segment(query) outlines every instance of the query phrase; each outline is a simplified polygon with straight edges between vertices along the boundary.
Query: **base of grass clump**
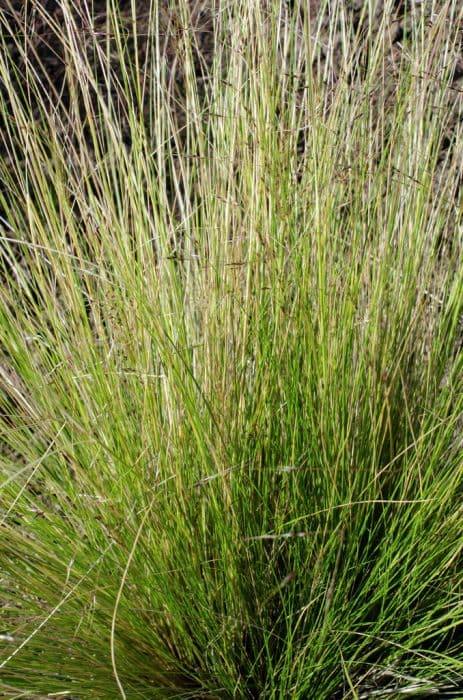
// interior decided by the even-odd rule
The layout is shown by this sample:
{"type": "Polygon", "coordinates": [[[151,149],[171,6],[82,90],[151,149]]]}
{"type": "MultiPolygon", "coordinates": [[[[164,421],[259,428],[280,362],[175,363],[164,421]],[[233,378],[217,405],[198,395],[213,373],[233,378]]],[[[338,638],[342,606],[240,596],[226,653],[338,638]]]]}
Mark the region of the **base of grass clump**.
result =
{"type": "Polygon", "coordinates": [[[17,37],[9,13],[0,13],[5,38],[0,58],[2,147],[1,177],[0,401],[2,450],[0,504],[0,694],[7,698],[137,699],[168,698],[342,698],[459,697],[463,685],[462,528],[462,472],[463,360],[462,354],[463,272],[459,180],[461,153],[454,57],[458,51],[462,21],[457,1],[444,3],[430,18],[429,7],[405,7],[399,57],[388,27],[394,3],[371,15],[367,4],[358,15],[335,0],[320,5],[319,17],[283,3],[217,2],[206,17],[188,3],[151,5],[139,23],[136,2],[121,9],[109,2],[107,18],[83,15],[79,5],[62,0],[58,21],[35,2],[40,31],[53,37],[61,61],[59,94],[54,94],[46,56],[34,48],[30,28],[17,37]],[[207,20],[208,37],[199,38],[195,22],[207,20]],[[214,51],[203,57],[205,40],[214,51]]]}

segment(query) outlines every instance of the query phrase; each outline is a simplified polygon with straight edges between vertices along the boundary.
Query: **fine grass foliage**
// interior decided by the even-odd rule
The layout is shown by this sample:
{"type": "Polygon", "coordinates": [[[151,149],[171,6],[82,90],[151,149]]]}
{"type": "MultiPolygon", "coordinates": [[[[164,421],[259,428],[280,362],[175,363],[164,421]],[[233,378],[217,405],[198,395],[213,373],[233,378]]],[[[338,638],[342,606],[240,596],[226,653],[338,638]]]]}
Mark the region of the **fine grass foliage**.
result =
{"type": "Polygon", "coordinates": [[[135,1],[126,16],[109,0],[104,32],[71,0],[62,0],[60,23],[34,3],[66,58],[62,92],[47,75],[27,30],[16,36],[3,16],[0,62],[2,132],[1,191],[1,289],[0,692],[3,698],[245,698],[316,699],[395,697],[463,692],[462,520],[463,298],[461,171],[462,155],[459,95],[451,90],[462,19],[458,1],[407,5],[407,27],[398,56],[390,35],[391,1],[377,14],[367,2],[357,23],[341,1],[331,0],[309,15],[306,4],[247,0],[211,3],[214,52],[203,56],[189,3],[152,3],[141,27],[135,1]],[[12,41],[23,65],[8,58],[12,41]],[[444,136],[452,132],[451,145],[443,151],[444,136]]]}

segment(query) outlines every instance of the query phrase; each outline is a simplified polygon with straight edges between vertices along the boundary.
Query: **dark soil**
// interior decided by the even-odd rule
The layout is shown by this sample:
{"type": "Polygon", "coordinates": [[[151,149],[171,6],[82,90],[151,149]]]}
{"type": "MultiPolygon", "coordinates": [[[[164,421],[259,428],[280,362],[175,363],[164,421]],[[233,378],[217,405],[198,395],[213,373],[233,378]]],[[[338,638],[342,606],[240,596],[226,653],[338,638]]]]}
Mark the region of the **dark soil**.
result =
{"type": "MultiPolygon", "coordinates": [[[[16,74],[11,73],[11,80],[26,103],[32,118],[39,119],[38,96],[31,95],[26,82],[32,74],[42,87],[40,99],[62,115],[71,108],[82,114],[83,104],[76,104],[72,86],[66,74],[69,60],[59,34],[66,21],[66,6],[72,5],[72,16],[81,38],[79,49],[91,57],[97,43],[105,46],[107,39],[114,42],[114,29],[107,22],[107,0],[63,2],[56,0],[33,0],[27,3],[19,0],[0,0],[0,24],[1,34],[16,74]],[[28,45],[26,62],[21,48],[27,39],[28,45]]],[[[342,6],[353,25],[365,39],[354,74],[343,76],[340,65],[342,36],[339,15],[334,13],[336,3],[332,0],[323,15],[319,16],[321,0],[310,0],[306,3],[287,0],[288,13],[296,12],[296,7],[303,6],[310,12],[314,40],[319,45],[316,67],[327,83],[335,84],[339,79],[354,81],[368,62],[367,30],[370,24],[376,32],[384,15],[384,0],[376,0],[373,16],[361,13],[365,0],[345,0],[342,6]],[[328,48],[331,44],[330,71],[326,70],[328,48]]],[[[409,35],[412,15],[423,11],[421,0],[395,0],[392,12],[385,18],[389,30],[385,69],[386,85],[378,85],[377,95],[372,98],[382,101],[394,100],[394,90],[400,65],[408,59],[403,47],[409,35]]],[[[179,53],[179,38],[184,29],[176,0],[166,0],[161,4],[159,44],[165,58],[166,73],[171,82],[173,111],[181,124],[183,89],[182,59],[179,53]]],[[[197,48],[194,58],[199,91],[204,92],[204,75],[214,56],[214,18],[220,10],[222,0],[189,0],[191,15],[187,30],[193,34],[197,48]]],[[[149,0],[136,0],[136,41],[134,35],[131,0],[120,0],[117,4],[127,55],[133,55],[137,50],[141,68],[144,64],[149,30],[149,0]]],[[[461,121],[461,97],[463,93],[463,22],[456,54],[450,58],[451,85],[448,94],[448,126],[442,141],[442,161],[447,151],[454,147],[455,126],[461,121]]],[[[20,145],[11,142],[12,109],[5,85],[0,81],[0,95],[4,104],[0,114],[0,157],[8,162],[23,149],[20,145]]],[[[103,71],[96,69],[100,90],[105,91],[103,71]]],[[[125,111],[122,94],[112,94],[113,99],[120,102],[121,114],[125,111]]],[[[431,15],[429,10],[427,20],[431,30],[438,14],[431,15]]],[[[130,136],[128,128],[123,133],[123,138],[130,147],[130,136]]],[[[117,72],[117,59],[114,51],[113,68],[117,72]]],[[[265,8],[271,0],[261,0],[265,8]]],[[[69,118],[66,129],[73,130],[69,118]]],[[[66,118],[62,116],[62,124],[66,126],[66,118]]]]}

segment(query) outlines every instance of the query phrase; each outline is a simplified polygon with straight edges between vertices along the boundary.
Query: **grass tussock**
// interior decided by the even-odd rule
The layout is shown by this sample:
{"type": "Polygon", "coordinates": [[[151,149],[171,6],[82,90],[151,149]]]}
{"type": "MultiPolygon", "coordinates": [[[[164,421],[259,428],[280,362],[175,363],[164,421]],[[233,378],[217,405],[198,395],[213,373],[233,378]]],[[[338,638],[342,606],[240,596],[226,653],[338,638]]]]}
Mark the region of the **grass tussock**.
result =
{"type": "Polygon", "coordinates": [[[460,104],[451,84],[462,19],[457,0],[410,9],[399,58],[394,53],[388,25],[392,3],[373,21],[366,3],[360,22],[354,23],[343,2],[332,0],[310,19],[303,3],[234,1],[213,6],[211,57],[202,56],[187,4],[176,1],[169,16],[155,2],[139,28],[135,2],[127,18],[109,1],[105,32],[94,30],[90,15],[83,35],[78,3],[62,0],[60,24],[36,4],[67,59],[61,94],[55,94],[29,36],[9,34],[4,15],[0,63],[2,138],[0,336],[1,340],[0,643],[1,695],[8,698],[275,698],[316,699],[457,695],[463,684],[462,526],[463,294],[460,121],[451,121],[460,104]],[[24,80],[6,48],[9,41],[26,70],[24,80]],[[452,132],[451,145],[443,151],[443,136],[452,132]]]}

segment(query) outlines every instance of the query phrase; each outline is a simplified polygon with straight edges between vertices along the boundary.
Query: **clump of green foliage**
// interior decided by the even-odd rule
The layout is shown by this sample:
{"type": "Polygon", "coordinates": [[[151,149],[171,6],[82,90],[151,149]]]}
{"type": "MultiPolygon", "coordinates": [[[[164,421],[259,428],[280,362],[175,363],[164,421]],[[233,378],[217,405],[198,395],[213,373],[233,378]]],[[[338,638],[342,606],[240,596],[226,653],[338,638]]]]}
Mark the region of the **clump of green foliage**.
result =
{"type": "Polygon", "coordinates": [[[134,2],[130,44],[116,3],[108,2],[108,40],[96,35],[83,47],[70,0],[62,0],[65,21],[54,29],[67,53],[68,104],[53,103],[33,69],[26,39],[16,47],[30,71],[22,94],[7,50],[0,52],[1,105],[11,151],[2,164],[1,348],[0,633],[0,692],[4,698],[317,698],[362,698],[456,692],[463,682],[462,470],[463,362],[460,321],[463,310],[462,212],[460,195],[461,127],[450,125],[449,97],[458,38],[458,1],[446,1],[429,19],[425,5],[411,16],[394,74],[388,32],[389,2],[374,28],[366,6],[357,27],[341,2],[330,0],[331,29],[323,34],[322,21],[301,12],[306,5],[235,0],[217,5],[214,18],[215,52],[198,81],[198,57],[187,4],[176,1],[176,65],[161,37],[159,6],[152,2],[146,38],[138,34],[134,2]],[[441,141],[451,126],[455,142],[443,153],[441,141]],[[143,65],[132,48],[145,41],[143,65]],[[172,80],[181,67],[181,99],[172,80]]]}

